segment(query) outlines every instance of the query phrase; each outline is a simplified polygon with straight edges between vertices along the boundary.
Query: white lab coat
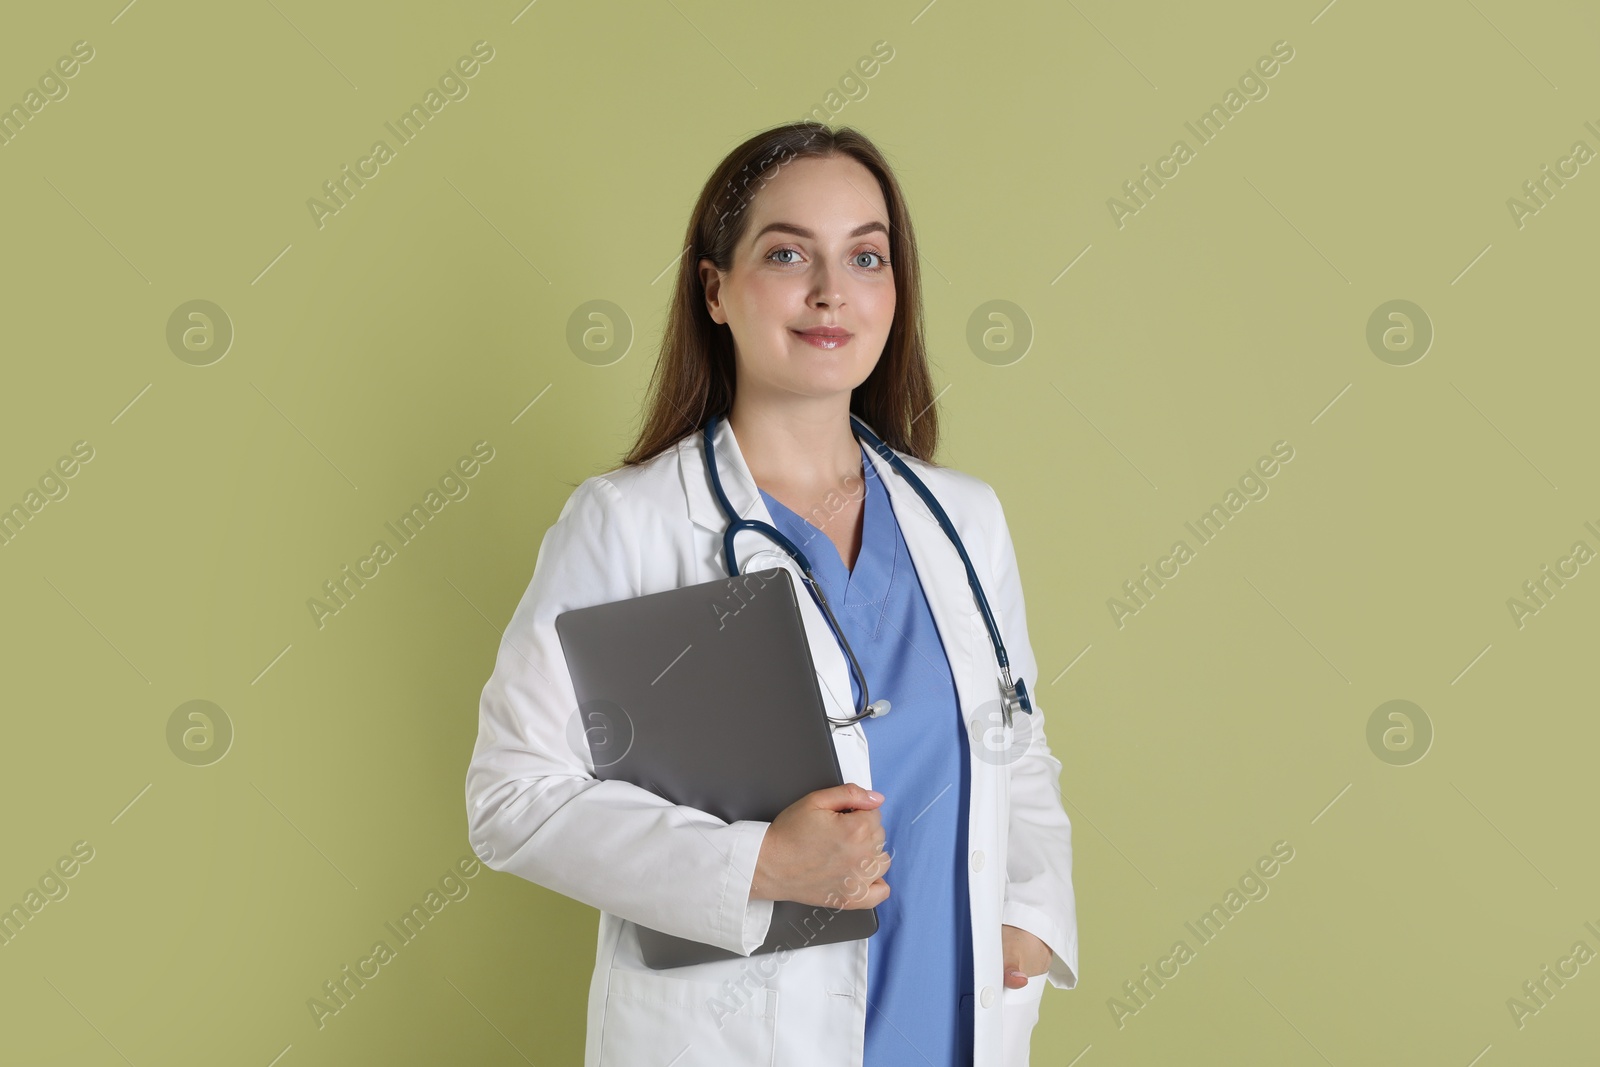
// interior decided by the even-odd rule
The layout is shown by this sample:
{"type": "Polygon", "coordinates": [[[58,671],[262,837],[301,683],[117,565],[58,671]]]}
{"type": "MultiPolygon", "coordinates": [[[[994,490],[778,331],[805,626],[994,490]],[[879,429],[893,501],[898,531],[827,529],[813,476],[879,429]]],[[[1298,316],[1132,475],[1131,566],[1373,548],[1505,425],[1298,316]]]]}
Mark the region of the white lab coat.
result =
{"type": "MultiPolygon", "coordinates": [[[[507,626],[480,708],[480,730],[465,782],[470,842],[483,862],[600,909],[598,947],[588,998],[585,1067],[733,1067],[861,1067],[867,1015],[867,940],[808,946],[786,956],[749,954],[765,940],[773,902],[747,899],[767,822],[727,822],[623,781],[596,779],[575,722],[576,700],[553,622],[564,611],[727,577],[722,557],[725,520],[711,489],[698,431],[643,464],[591,477],[578,486],[543,539],[530,584],[507,626]],[[641,961],[635,923],[738,952],[740,957],[654,972],[641,961]]],[[[912,487],[868,447],[866,453],[886,488],[949,660],[970,738],[969,863],[976,1067],[1024,1067],[1045,984],[1068,990],[1077,984],[1078,950],[1069,820],[1059,797],[1060,763],[1046,744],[1036,662],[1030,643],[1014,549],[1000,502],[985,481],[901,454],[943,506],[967,547],[1008,651],[1014,676],[1025,681],[1035,708],[1006,733],[997,715],[999,691],[993,650],[955,549],[912,487]],[[1001,924],[1015,925],[1040,937],[1053,951],[1047,972],[1015,990],[1002,982],[1001,924]]],[[[853,714],[849,665],[790,557],[758,533],[740,532],[734,545],[741,572],[785,566],[793,575],[824,702],[836,718],[853,714]]],[[[726,420],[720,421],[715,444],[723,487],[740,516],[772,522],[726,420]]],[[[832,731],[843,780],[871,788],[867,739],[860,725],[832,731]]]]}

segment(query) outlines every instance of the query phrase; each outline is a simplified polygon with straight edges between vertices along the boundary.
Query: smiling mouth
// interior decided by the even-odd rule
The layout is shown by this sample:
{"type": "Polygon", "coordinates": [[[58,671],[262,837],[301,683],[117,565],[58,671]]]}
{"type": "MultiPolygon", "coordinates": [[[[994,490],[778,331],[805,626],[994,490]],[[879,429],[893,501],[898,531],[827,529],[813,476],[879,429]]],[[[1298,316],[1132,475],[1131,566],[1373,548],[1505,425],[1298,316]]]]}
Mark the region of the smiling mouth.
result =
{"type": "Polygon", "coordinates": [[[791,330],[790,332],[813,346],[825,349],[835,349],[851,340],[853,335],[847,332],[824,332],[791,330]]]}

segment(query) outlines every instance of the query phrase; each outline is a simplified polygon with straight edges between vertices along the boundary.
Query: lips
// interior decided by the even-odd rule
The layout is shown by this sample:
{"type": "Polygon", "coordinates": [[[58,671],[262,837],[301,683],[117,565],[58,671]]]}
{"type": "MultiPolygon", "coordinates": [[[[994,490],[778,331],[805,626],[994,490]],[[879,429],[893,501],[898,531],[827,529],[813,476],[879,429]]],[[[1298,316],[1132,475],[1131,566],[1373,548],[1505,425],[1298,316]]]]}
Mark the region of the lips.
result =
{"type": "Polygon", "coordinates": [[[853,335],[842,327],[832,326],[821,326],[800,330],[790,330],[799,338],[816,347],[827,349],[834,349],[849,341],[853,335]]]}

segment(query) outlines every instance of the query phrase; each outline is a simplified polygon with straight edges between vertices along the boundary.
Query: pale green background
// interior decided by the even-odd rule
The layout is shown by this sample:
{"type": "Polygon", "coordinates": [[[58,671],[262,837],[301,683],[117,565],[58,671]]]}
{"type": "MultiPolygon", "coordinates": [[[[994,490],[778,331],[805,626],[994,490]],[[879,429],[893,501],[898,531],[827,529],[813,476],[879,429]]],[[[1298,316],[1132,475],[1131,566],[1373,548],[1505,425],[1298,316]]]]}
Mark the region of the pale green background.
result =
{"type": "Polygon", "coordinates": [[[1077,4],[574,2],[351,4],[106,2],[13,6],[0,39],[0,103],[15,101],[79,38],[98,54],[0,155],[5,214],[0,504],[14,503],[80,438],[97,455],[0,555],[5,634],[2,903],[13,903],[78,839],[97,854],[0,956],[6,1064],[578,1064],[597,913],[520,879],[487,870],[321,1031],[304,1005],[469,850],[462,791],[482,686],[546,529],[577,481],[615,465],[635,428],[689,208],[715,161],[751,132],[807,112],[880,39],[895,56],[835,118],[876,138],[903,179],[923,244],[928,330],[946,435],[939,459],[992,482],[1010,514],[1075,847],[1082,984],[1044,995],[1035,1064],[1550,1064],[1594,1056],[1600,964],[1591,964],[1520,1030],[1505,1002],[1600,923],[1594,813],[1596,596],[1592,564],[1520,630],[1505,601],[1600,522],[1594,455],[1594,247],[1600,180],[1592,163],[1520,230],[1505,202],[1600,122],[1596,8],[1576,2],[1077,4]],[[320,232],[304,204],[480,38],[497,50],[470,87],[320,232]],[[351,604],[318,631],[304,604],[480,438],[497,457],[351,604]],[[1118,630],[1105,604],[1280,438],[1296,458],[1141,614],[1118,630]],[[1226,130],[1120,231],[1105,203],[1280,39],[1297,54],[1226,130]],[[1296,857],[1144,1010],[1118,1029],[1106,1004],[1280,838],[1296,857]],[[1394,368],[1366,348],[1367,316],[1393,298],[1424,307],[1438,334],[1426,359],[1394,368]],[[220,363],[194,368],[167,349],[168,316],[194,298],[225,308],[237,337],[220,363]],[[220,704],[237,732],[224,760],[194,768],[168,750],[166,720],[192,698],[220,704]],[[1420,704],[1437,732],[1424,760],[1391,767],[1366,746],[1367,717],[1396,697],[1420,704]],[[624,307],[636,334],[625,359],[596,368],[566,347],[568,316],[596,298],[624,307]],[[994,298],[1024,308],[1036,338],[1021,362],[993,367],[966,347],[968,316],[994,298]]]}

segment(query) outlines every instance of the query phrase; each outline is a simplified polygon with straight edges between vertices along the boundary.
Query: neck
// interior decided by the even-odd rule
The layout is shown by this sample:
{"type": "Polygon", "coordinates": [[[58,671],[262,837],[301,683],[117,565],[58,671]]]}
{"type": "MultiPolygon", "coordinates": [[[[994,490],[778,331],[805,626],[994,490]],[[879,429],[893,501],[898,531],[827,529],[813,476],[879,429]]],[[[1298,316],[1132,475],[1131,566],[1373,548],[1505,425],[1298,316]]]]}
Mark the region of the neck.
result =
{"type": "Polygon", "coordinates": [[[825,489],[862,474],[861,448],[852,431],[849,414],[849,393],[827,398],[807,398],[804,403],[768,401],[739,392],[735,398],[727,419],[756,484],[771,491],[775,488],[825,489]]]}

